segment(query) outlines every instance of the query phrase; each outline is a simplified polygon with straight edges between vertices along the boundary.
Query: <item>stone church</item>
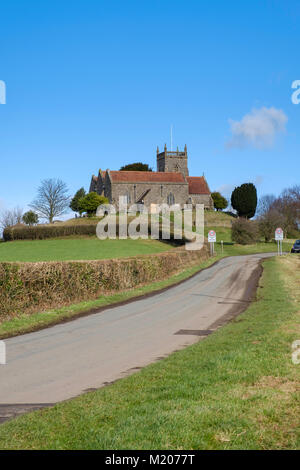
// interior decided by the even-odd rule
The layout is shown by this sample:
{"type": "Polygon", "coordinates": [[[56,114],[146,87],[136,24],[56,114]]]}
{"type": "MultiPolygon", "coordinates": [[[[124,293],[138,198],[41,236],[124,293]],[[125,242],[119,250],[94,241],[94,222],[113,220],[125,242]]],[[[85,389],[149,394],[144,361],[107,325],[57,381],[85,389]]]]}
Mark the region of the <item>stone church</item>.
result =
{"type": "Polygon", "coordinates": [[[99,170],[98,176],[93,175],[90,186],[90,192],[95,192],[108,198],[109,202],[117,207],[119,202],[119,197],[122,196],[129,205],[134,203],[145,204],[148,208],[152,204],[161,204],[166,203],[170,205],[177,204],[204,204],[205,209],[213,209],[213,202],[209,187],[204,176],[189,176],[187,148],[185,145],[184,151],[168,151],[166,145],[163,152],[159,152],[157,147],[157,172],[143,171],[113,171],[108,169],[104,171],[99,170]]]}

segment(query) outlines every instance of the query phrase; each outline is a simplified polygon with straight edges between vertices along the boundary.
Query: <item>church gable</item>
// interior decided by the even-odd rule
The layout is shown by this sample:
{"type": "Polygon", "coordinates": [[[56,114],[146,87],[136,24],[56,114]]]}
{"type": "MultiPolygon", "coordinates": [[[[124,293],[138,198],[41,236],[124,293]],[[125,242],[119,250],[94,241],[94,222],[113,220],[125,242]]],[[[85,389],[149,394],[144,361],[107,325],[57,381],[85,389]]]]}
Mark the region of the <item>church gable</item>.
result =
{"type": "Polygon", "coordinates": [[[97,176],[93,175],[92,175],[89,191],[90,192],[97,192],[97,184],[98,180],[97,176]]]}
{"type": "Polygon", "coordinates": [[[211,194],[208,185],[204,176],[200,177],[187,177],[187,179],[189,186],[189,194],[211,194]]]}

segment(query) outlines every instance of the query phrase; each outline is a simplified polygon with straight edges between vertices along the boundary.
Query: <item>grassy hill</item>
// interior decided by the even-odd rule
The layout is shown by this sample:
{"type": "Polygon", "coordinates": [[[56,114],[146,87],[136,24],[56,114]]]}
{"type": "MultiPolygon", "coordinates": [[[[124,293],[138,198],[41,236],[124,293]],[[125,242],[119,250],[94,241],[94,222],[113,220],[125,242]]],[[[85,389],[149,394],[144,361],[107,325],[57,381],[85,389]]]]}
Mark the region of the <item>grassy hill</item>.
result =
{"type": "MultiPolygon", "coordinates": [[[[158,253],[172,249],[172,245],[156,240],[107,240],[101,241],[96,238],[95,227],[100,218],[86,218],[73,218],[66,221],[40,226],[46,230],[50,229],[50,238],[43,239],[10,241],[6,243],[0,243],[0,262],[7,261],[52,261],[106,259],[129,257],[144,254],[158,253]],[[58,227],[66,227],[72,230],[68,236],[60,235],[61,230],[57,230],[58,227]],[[56,236],[52,238],[52,230],[56,236]],[[79,235],[85,231],[88,233],[79,235]]],[[[231,233],[231,227],[234,217],[221,212],[205,211],[205,221],[204,234],[206,238],[209,230],[215,230],[217,237],[217,242],[215,246],[216,253],[221,253],[221,241],[224,241],[224,251],[229,255],[234,254],[238,246],[232,242],[231,233]]],[[[243,252],[260,252],[277,251],[277,246],[273,243],[260,243],[243,248],[243,252]]],[[[289,251],[294,240],[286,240],[283,249],[289,251]]],[[[128,222],[134,218],[128,216],[128,222]]]]}
{"type": "MultiPolygon", "coordinates": [[[[211,224],[215,226],[231,227],[231,224],[234,219],[232,216],[223,212],[218,212],[211,210],[205,210],[205,225],[209,225],[211,224]]],[[[78,217],[76,218],[71,218],[65,221],[57,221],[52,224],[44,224],[48,227],[52,226],[71,225],[97,225],[97,224],[101,218],[95,217],[78,217]]],[[[129,222],[134,219],[134,216],[128,216],[128,220],[129,222]]]]}
{"type": "Polygon", "coordinates": [[[221,226],[230,228],[232,223],[235,219],[234,217],[228,214],[222,212],[210,211],[205,211],[205,224],[206,226],[211,225],[215,227],[221,226]]]}
{"type": "MultiPolygon", "coordinates": [[[[58,237],[41,240],[18,240],[5,243],[0,243],[0,262],[23,262],[54,261],[81,260],[108,259],[128,257],[146,254],[152,254],[167,251],[173,249],[173,246],[167,243],[156,240],[133,240],[129,239],[125,240],[100,240],[94,235],[70,235],[70,236],[58,238],[58,237]]],[[[206,238],[208,229],[214,229],[217,234],[217,240],[231,243],[231,217],[221,213],[207,212],[205,214],[205,224],[204,234],[206,238]]],[[[55,228],[59,226],[85,225],[98,224],[99,218],[76,218],[63,222],[59,222],[45,226],[55,228]]]]}

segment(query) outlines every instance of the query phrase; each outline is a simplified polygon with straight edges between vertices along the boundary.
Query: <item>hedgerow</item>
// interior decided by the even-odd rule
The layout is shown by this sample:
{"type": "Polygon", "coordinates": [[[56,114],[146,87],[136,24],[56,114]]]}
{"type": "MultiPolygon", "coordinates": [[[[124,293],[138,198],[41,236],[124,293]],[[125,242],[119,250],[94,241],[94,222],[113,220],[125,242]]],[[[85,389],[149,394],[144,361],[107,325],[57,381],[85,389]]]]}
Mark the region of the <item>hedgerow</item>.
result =
{"type": "Polygon", "coordinates": [[[73,225],[55,224],[53,225],[27,226],[23,227],[12,227],[6,228],[3,232],[3,238],[5,241],[24,240],[39,240],[43,239],[61,237],[79,235],[96,235],[96,224],[83,224],[73,225]]]}
{"type": "Polygon", "coordinates": [[[76,303],[80,301],[96,298],[104,294],[129,289],[166,278],[186,267],[198,263],[209,255],[205,246],[201,251],[189,251],[181,249],[171,252],[124,259],[85,261],[48,262],[28,263],[0,263],[0,321],[16,316],[22,313],[29,314],[76,303]]]}
{"type": "MultiPolygon", "coordinates": [[[[96,223],[89,224],[76,224],[72,225],[64,224],[43,225],[31,226],[17,226],[5,228],[3,232],[3,238],[5,242],[20,240],[39,240],[51,238],[55,238],[73,236],[96,236],[96,223]]],[[[171,229],[170,237],[170,241],[177,245],[183,245],[185,241],[184,235],[182,240],[175,239],[171,229]]],[[[118,237],[119,231],[119,224],[116,224],[116,234],[118,237]]],[[[160,226],[159,233],[159,238],[162,239],[162,230],[160,226]]],[[[149,235],[151,232],[151,225],[149,225],[148,229],[149,235]]]]}

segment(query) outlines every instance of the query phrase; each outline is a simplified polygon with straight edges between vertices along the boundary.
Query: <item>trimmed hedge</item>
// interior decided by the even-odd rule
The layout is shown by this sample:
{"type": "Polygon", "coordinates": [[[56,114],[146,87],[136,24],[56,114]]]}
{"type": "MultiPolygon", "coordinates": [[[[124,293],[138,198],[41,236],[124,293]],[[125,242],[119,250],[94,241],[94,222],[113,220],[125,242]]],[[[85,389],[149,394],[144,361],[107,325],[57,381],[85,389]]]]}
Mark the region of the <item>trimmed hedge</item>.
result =
{"type": "MultiPolygon", "coordinates": [[[[55,238],[73,236],[79,235],[84,236],[96,236],[96,231],[97,223],[91,224],[66,225],[60,224],[33,226],[15,226],[4,229],[3,234],[3,238],[5,242],[19,240],[41,240],[51,238],[55,238]]],[[[176,245],[184,245],[186,241],[183,235],[182,240],[174,239],[174,235],[171,230],[170,237],[170,241],[176,245]]],[[[119,225],[116,223],[116,234],[118,237],[119,231],[119,225]]],[[[160,227],[159,234],[159,239],[162,239],[162,231],[160,227]]],[[[151,225],[149,225],[148,230],[151,234],[151,225]]]]}
{"type": "Polygon", "coordinates": [[[201,251],[188,251],[181,249],[171,252],[124,259],[66,262],[11,263],[0,263],[0,321],[17,316],[21,313],[29,314],[76,303],[85,300],[96,298],[104,294],[129,289],[166,278],[188,266],[198,263],[208,257],[208,250],[206,246],[201,251]]]}
{"type": "Polygon", "coordinates": [[[5,241],[22,240],[34,240],[61,237],[79,235],[96,235],[96,224],[83,224],[73,225],[56,224],[52,225],[29,226],[23,227],[11,227],[4,229],[3,234],[3,238],[5,241]]]}

